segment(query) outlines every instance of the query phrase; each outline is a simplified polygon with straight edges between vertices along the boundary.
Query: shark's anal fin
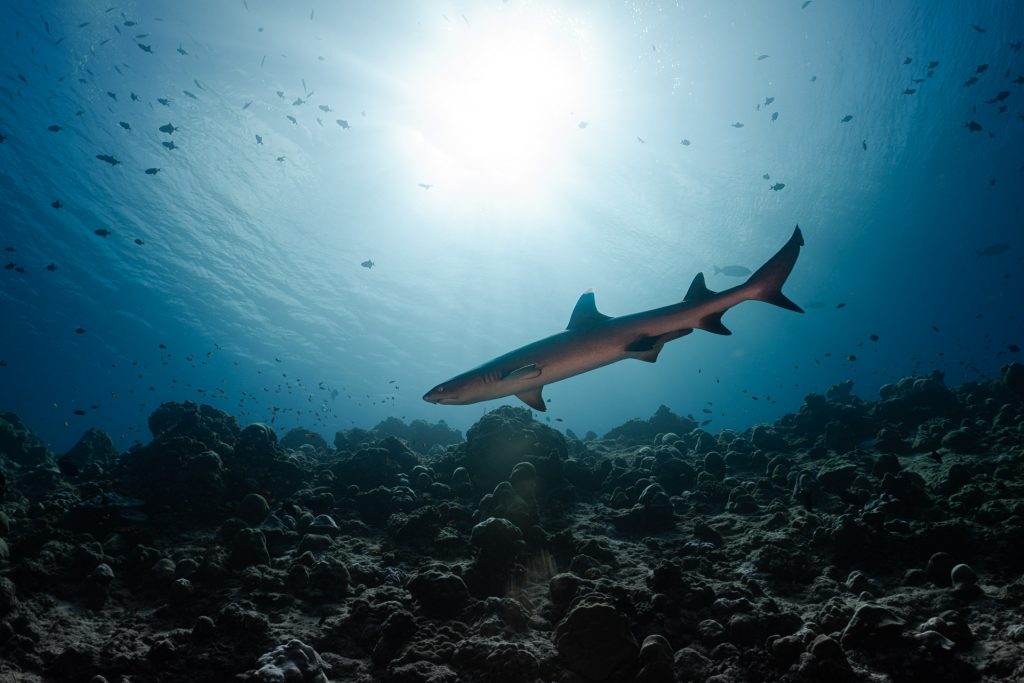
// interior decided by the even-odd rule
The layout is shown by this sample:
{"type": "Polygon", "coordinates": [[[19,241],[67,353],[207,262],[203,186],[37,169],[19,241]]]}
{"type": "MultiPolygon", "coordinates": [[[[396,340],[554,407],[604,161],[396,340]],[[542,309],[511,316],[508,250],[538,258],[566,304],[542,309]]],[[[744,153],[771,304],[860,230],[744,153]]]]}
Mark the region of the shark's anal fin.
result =
{"type": "Polygon", "coordinates": [[[700,320],[696,327],[711,333],[722,335],[731,335],[732,333],[729,329],[725,327],[721,320],[724,311],[710,314],[700,320]]]}
{"type": "Polygon", "coordinates": [[[502,376],[502,380],[520,380],[533,379],[541,375],[541,369],[535,364],[525,365],[507,373],[502,376]]]}
{"type": "Polygon", "coordinates": [[[652,363],[656,362],[659,354],[665,343],[691,333],[693,329],[689,328],[672,332],[657,336],[646,336],[640,337],[626,347],[626,351],[629,357],[652,363]]]}
{"type": "Polygon", "coordinates": [[[581,295],[573,311],[568,325],[566,329],[571,330],[591,326],[609,319],[610,317],[599,312],[596,307],[595,295],[590,289],[581,295]]]}
{"type": "Polygon", "coordinates": [[[546,406],[542,394],[543,385],[534,389],[516,394],[517,399],[518,398],[535,410],[542,412],[546,412],[546,406]]]}

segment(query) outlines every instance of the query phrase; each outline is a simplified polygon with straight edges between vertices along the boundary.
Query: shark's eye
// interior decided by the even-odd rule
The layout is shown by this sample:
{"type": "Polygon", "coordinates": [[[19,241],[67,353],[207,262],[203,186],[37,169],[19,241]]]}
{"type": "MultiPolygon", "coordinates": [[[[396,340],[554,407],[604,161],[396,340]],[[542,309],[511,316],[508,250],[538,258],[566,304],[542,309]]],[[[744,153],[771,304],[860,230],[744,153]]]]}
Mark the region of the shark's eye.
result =
{"type": "Polygon", "coordinates": [[[444,391],[445,387],[442,385],[443,386],[439,386],[434,390],[439,393],[440,393],[444,391]]]}

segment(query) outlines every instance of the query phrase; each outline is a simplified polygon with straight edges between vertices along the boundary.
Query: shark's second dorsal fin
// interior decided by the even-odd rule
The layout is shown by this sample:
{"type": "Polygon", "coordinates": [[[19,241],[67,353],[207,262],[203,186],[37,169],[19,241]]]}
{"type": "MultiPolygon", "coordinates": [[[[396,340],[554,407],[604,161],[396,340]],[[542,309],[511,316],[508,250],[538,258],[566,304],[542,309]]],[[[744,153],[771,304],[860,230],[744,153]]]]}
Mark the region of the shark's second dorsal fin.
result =
{"type": "Polygon", "coordinates": [[[592,290],[587,290],[580,297],[573,311],[568,325],[566,329],[571,330],[589,326],[608,320],[610,317],[599,312],[596,307],[595,295],[592,290]]]}
{"type": "Polygon", "coordinates": [[[716,293],[706,287],[703,273],[701,272],[695,276],[684,298],[684,302],[695,302],[704,300],[711,297],[716,293]]]}

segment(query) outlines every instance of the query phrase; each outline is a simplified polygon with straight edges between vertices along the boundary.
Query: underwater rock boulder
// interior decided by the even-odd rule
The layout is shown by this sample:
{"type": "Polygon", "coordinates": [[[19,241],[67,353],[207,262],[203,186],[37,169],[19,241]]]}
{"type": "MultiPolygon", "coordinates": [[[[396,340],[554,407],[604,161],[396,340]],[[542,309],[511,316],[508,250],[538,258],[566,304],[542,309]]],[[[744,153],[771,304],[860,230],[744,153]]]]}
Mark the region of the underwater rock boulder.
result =
{"type": "Polygon", "coordinates": [[[490,490],[506,477],[519,462],[529,462],[535,467],[541,487],[554,486],[561,480],[563,462],[567,457],[568,446],[562,434],[554,429],[535,421],[529,410],[510,406],[501,406],[485,415],[467,431],[466,466],[475,485],[485,490],[490,490]]]}
{"type": "Polygon", "coordinates": [[[312,446],[317,452],[324,453],[330,451],[330,447],[324,437],[318,433],[303,427],[295,427],[287,432],[280,442],[282,448],[290,450],[300,450],[302,446],[307,445],[312,446]]]}
{"type": "Polygon", "coordinates": [[[208,448],[216,450],[222,444],[234,445],[241,431],[236,418],[208,404],[197,404],[191,401],[186,401],[182,403],[170,402],[161,404],[149,417],[148,424],[154,438],[162,436],[185,436],[203,443],[208,448]]]}
{"type": "Polygon", "coordinates": [[[105,470],[117,458],[118,453],[110,436],[101,430],[93,428],[87,430],[73,447],[61,457],[61,460],[71,464],[77,471],[82,471],[91,465],[96,465],[105,470]]]}
{"type": "Polygon", "coordinates": [[[437,618],[450,618],[458,614],[466,604],[470,598],[469,590],[462,578],[449,572],[432,568],[421,572],[412,577],[406,584],[406,588],[409,592],[419,603],[421,609],[425,615],[437,618]]]}
{"type": "Polygon", "coordinates": [[[443,419],[436,423],[429,423],[421,419],[415,419],[407,425],[400,419],[393,417],[388,417],[372,428],[371,432],[379,437],[393,436],[403,440],[416,451],[422,453],[428,452],[435,446],[446,446],[462,442],[463,438],[461,431],[451,428],[443,419]]]}
{"type": "Polygon", "coordinates": [[[328,683],[326,663],[313,648],[297,639],[293,639],[285,644],[280,645],[260,656],[257,661],[257,668],[240,675],[239,680],[255,683],[328,683]]]}
{"type": "Polygon", "coordinates": [[[387,449],[378,447],[363,448],[333,464],[330,468],[335,477],[336,486],[343,488],[353,484],[363,491],[371,490],[377,487],[389,487],[397,485],[399,481],[398,476],[401,471],[399,464],[392,458],[391,454],[387,449]]]}
{"type": "Polygon", "coordinates": [[[618,440],[624,444],[635,445],[649,445],[654,443],[656,438],[660,434],[672,433],[677,435],[691,432],[698,427],[698,423],[694,420],[676,415],[666,405],[660,405],[652,417],[646,420],[634,418],[606,433],[603,438],[607,440],[618,440]]]}
{"type": "Polygon", "coordinates": [[[906,620],[887,607],[866,602],[857,608],[842,632],[841,641],[843,649],[880,650],[900,647],[906,620]]]}
{"type": "Polygon", "coordinates": [[[497,485],[492,493],[483,496],[474,514],[475,519],[483,520],[493,517],[498,517],[509,521],[523,532],[539,522],[539,515],[535,501],[526,499],[519,494],[510,482],[502,481],[497,485]]]}
{"type": "Polygon", "coordinates": [[[555,628],[554,643],[561,658],[569,669],[590,681],[628,680],[627,676],[636,667],[640,648],[631,631],[628,617],[610,604],[594,600],[583,600],[571,609],[555,628]]]}
{"type": "Polygon", "coordinates": [[[12,465],[17,467],[26,468],[53,465],[53,459],[47,448],[43,444],[40,439],[25,426],[16,414],[9,412],[0,412],[0,470],[13,470],[12,465]]]}
{"type": "Polygon", "coordinates": [[[1014,362],[1003,366],[1000,371],[1000,380],[1004,387],[1017,397],[1024,399],[1024,365],[1014,362]]]}

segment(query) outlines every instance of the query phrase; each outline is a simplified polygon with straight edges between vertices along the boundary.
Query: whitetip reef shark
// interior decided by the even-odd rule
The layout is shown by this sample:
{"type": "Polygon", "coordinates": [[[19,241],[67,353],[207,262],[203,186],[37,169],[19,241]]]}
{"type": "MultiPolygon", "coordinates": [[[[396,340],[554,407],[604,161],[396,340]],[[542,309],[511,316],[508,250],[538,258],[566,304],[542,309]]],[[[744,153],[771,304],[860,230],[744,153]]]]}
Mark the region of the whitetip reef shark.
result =
{"type": "Polygon", "coordinates": [[[681,303],[618,317],[607,316],[597,311],[594,293],[589,290],[579,297],[566,330],[511,351],[436,386],[423,396],[424,401],[439,404],[463,405],[514,395],[537,411],[547,410],[541,393],[544,386],[630,357],[653,364],[666,343],[700,329],[720,335],[732,334],[721,322],[722,315],[733,306],[748,300],[762,301],[801,313],[802,309],[783,294],[781,288],[792,270],[804,241],[798,225],[787,243],[741,285],[716,293],[706,288],[703,272],[696,275],[681,303]]]}

